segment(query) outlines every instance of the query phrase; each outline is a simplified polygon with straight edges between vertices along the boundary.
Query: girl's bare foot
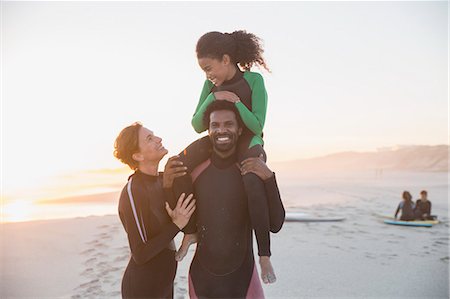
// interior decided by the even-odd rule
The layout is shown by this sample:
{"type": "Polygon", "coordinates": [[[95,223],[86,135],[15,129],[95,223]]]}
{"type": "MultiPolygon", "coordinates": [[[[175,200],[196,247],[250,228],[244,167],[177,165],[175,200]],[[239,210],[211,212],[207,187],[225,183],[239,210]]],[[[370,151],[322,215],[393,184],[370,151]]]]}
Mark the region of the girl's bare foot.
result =
{"type": "Polygon", "coordinates": [[[276,282],[276,276],[270,260],[270,256],[261,256],[259,260],[261,269],[261,278],[265,284],[272,283],[276,282]]]}
{"type": "Polygon", "coordinates": [[[193,244],[197,242],[197,235],[195,234],[185,234],[183,238],[182,243],[179,249],[176,253],[175,256],[175,260],[179,262],[183,260],[183,259],[186,255],[191,244],[193,244]]]}

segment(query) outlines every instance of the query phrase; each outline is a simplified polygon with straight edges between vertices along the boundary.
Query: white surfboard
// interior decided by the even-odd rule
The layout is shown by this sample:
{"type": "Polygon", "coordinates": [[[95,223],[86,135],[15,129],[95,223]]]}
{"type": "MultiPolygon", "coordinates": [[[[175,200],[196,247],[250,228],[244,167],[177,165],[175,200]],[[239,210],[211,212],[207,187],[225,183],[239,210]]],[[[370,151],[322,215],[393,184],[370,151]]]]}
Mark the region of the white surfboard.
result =
{"type": "Polygon", "coordinates": [[[342,221],[346,219],[343,217],[324,217],[312,216],[308,214],[299,212],[287,212],[286,214],[285,221],[290,222],[331,222],[342,221]]]}

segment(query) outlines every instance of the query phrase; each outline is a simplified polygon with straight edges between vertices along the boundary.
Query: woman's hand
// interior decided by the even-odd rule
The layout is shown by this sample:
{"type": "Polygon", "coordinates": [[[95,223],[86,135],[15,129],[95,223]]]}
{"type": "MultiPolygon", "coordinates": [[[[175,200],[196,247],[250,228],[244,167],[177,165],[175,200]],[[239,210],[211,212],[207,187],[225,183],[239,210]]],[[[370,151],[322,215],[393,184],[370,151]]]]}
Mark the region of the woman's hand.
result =
{"type": "Polygon", "coordinates": [[[213,93],[216,100],[224,100],[228,101],[232,103],[235,103],[240,101],[240,99],[235,93],[228,91],[218,91],[213,93]]]}
{"type": "Polygon", "coordinates": [[[259,156],[261,157],[252,157],[248,158],[242,162],[240,166],[241,174],[242,175],[244,175],[251,172],[255,174],[263,180],[267,180],[273,176],[273,172],[269,169],[263,159],[262,155],[259,156]]]}
{"type": "Polygon", "coordinates": [[[185,193],[182,193],[179,198],[176,207],[172,210],[167,202],[165,203],[165,207],[168,214],[171,218],[173,223],[178,226],[180,230],[184,228],[187,224],[191,216],[195,210],[195,199],[193,199],[193,194],[188,195],[190,196],[185,197],[185,193]]]}
{"type": "Polygon", "coordinates": [[[173,184],[173,182],[175,178],[183,176],[187,174],[186,169],[187,171],[187,167],[183,166],[183,162],[176,160],[180,157],[178,155],[169,158],[165,166],[164,172],[163,175],[163,187],[166,188],[171,188],[173,184]]]}

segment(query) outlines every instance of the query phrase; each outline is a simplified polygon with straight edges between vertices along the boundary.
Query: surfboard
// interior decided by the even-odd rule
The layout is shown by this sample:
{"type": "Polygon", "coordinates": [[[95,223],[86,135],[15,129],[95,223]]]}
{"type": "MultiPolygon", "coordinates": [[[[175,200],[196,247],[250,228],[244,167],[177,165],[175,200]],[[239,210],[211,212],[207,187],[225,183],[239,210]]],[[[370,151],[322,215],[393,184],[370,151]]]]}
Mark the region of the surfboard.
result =
{"type": "MultiPolygon", "coordinates": [[[[439,220],[416,220],[414,221],[403,221],[406,222],[412,222],[417,223],[430,224],[434,225],[440,223],[439,220]]],[[[387,215],[380,214],[376,214],[374,215],[380,218],[387,219],[385,220],[397,221],[394,217],[387,215]]]]}
{"type": "Polygon", "coordinates": [[[426,221],[409,221],[391,220],[384,220],[384,223],[392,225],[412,226],[417,227],[432,227],[433,225],[434,224],[428,223],[423,223],[426,221]]]}
{"type": "Polygon", "coordinates": [[[308,214],[299,212],[287,212],[285,217],[285,221],[290,222],[331,222],[342,221],[346,219],[343,217],[322,217],[312,216],[308,214]]]}

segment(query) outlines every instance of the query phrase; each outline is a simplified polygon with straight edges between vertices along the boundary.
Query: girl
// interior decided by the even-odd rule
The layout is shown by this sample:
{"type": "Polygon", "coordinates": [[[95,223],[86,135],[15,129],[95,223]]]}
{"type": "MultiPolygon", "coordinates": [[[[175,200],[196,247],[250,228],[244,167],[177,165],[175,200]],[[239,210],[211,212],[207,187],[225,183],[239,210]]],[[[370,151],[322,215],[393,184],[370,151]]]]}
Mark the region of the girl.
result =
{"type": "Polygon", "coordinates": [[[397,218],[397,216],[400,210],[402,211],[401,215],[400,220],[405,221],[411,221],[415,219],[414,214],[414,202],[412,201],[412,197],[410,193],[408,191],[404,191],[402,195],[402,199],[403,199],[399,204],[395,213],[395,218],[397,218]]]}
{"type": "MultiPolygon", "coordinates": [[[[197,107],[192,119],[192,125],[199,134],[207,129],[208,125],[203,121],[205,109],[214,101],[224,100],[234,103],[239,112],[245,126],[238,145],[238,155],[241,162],[247,158],[263,156],[265,161],[266,155],[263,148],[263,129],[266,116],[267,96],[262,75],[249,71],[253,65],[261,66],[268,70],[266,63],[262,56],[263,51],[259,38],[253,34],[240,30],[232,33],[210,32],[203,35],[198,41],[196,48],[198,62],[206,77],[197,107]]],[[[269,231],[278,232],[284,221],[284,210],[281,201],[276,201],[272,205],[266,194],[264,183],[256,174],[249,172],[242,176],[248,200],[251,221],[256,236],[261,266],[261,274],[265,283],[270,282],[267,278],[269,272],[274,274],[270,263],[270,238],[269,231]]],[[[210,157],[211,145],[208,135],[193,143],[180,154],[180,159],[190,172],[210,157]]],[[[174,182],[175,195],[183,193],[191,193],[192,189],[190,178],[183,177],[174,182]]],[[[178,255],[179,260],[187,253],[187,247],[194,241],[193,237],[188,235],[184,239],[178,255]]]]}

